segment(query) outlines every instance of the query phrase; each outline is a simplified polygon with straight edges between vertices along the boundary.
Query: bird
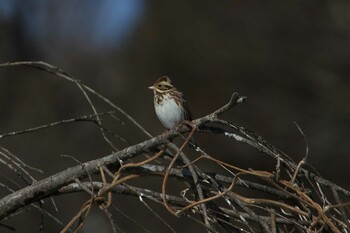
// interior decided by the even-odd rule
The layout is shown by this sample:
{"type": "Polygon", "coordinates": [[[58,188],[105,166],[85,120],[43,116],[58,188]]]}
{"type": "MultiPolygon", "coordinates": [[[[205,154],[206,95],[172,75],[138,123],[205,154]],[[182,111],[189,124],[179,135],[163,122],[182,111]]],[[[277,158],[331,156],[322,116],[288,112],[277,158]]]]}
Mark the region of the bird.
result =
{"type": "MultiPolygon", "coordinates": [[[[154,106],[157,117],[167,130],[175,129],[181,122],[186,121],[192,121],[192,115],[189,107],[184,97],[182,92],[178,91],[177,88],[172,85],[171,79],[167,76],[163,76],[158,79],[155,82],[152,86],[148,87],[149,89],[153,90],[154,94],[154,106]]],[[[197,148],[197,146],[193,138],[192,140],[191,138],[190,145],[191,148],[197,148]]]]}

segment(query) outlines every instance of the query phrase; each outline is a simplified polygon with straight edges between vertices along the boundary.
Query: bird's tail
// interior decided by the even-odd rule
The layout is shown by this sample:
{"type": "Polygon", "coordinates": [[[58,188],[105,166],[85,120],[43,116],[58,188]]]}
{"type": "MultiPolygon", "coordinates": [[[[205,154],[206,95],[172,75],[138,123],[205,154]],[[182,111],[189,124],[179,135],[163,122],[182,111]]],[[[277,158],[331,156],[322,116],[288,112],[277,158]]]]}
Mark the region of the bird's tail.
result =
{"type": "Polygon", "coordinates": [[[196,142],[193,137],[192,137],[189,142],[189,147],[192,149],[197,150],[197,148],[199,148],[198,144],[196,142]]]}

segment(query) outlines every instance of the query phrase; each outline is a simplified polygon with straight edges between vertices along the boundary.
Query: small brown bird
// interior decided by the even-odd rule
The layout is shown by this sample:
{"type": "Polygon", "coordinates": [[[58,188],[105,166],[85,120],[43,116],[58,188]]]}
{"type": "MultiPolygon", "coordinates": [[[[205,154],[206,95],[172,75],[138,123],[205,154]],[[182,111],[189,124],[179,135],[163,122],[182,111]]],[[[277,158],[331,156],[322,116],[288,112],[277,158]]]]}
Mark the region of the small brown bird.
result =
{"type": "MultiPolygon", "coordinates": [[[[185,120],[190,121],[192,120],[192,115],[186,101],[183,96],[182,92],[178,91],[172,84],[170,78],[166,76],[162,76],[151,86],[148,88],[153,90],[154,94],[154,105],[157,116],[163,125],[168,129],[173,129],[177,127],[179,123],[185,120]]],[[[193,140],[191,140],[190,147],[197,147],[193,140]]]]}

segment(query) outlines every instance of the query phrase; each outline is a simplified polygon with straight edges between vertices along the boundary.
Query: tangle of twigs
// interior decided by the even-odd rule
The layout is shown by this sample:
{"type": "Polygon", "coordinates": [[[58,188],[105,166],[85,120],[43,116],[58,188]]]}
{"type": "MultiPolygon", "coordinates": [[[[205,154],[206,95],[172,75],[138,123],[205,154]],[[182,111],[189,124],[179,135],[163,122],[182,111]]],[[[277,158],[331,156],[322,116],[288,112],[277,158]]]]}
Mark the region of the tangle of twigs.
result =
{"type": "MultiPolygon", "coordinates": [[[[94,114],[61,121],[1,135],[0,138],[18,135],[48,128],[62,124],[84,121],[92,122],[100,128],[103,137],[113,150],[111,154],[98,159],[92,160],[64,170],[56,174],[37,181],[29,174],[28,169],[34,170],[4,148],[0,150],[0,161],[24,180],[28,185],[15,191],[4,185],[11,193],[0,199],[0,220],[9,217],[27,205],[32,205],[46,198],[78,192],[87,192],[89,197],[76,212],[68,223],[63,226],[61,232],[77,232],[81,229],[92,206],[96,204],[109,220],[113,233],[120,230],[116,224],[110,211],[115,199],[114,194],[135,196],[148,209],[172,232],[177,231],[148,205],[146,201],[154,202],[165,207],[169,212],[177,216],[184,216],[199,224],[209,232],[350,232],[349,209],[350,192],[322,177],[313,169],[306,167],[309,148],[303,131],[297,126],[306,141],[306,155],[300,162],[293,161],[290,156],[274,147],[252,131],[224,120],[219,117],[235,106],[244,102],[247,98],[234,93],[228,103],[212,113],[191,122],[184,122],[183,126],[160,135],[153,137],[138,123],[124,111],[97,92],[73,78],[58,68],[44,62],[17,62],[0,64],[0,67],[25,65],[43,70],[74,83],[84,95],[94,114]],[[258,150],[264,154],[271,157],[276,164],[276,170],[264,171],[242,168],[217,159],[215,155],[210,155],[201,147],[191,153],[197,157],[192,160],[184,151],[192,136],[198,132],[223,135],[237,142],[243,143],[258,150]],[[123,114],[145,134],[151,138],[140,143],[118,150],[107,135],[115,135],[104,126],[102,117],[113,115],[116,111],[123,114]],[[132,180],[145,177],[160,177],[162,181],[159,185],[161,192],[144,187],[127,184],[132,180]],[[228,170],[232,176],[221,175],[219,171],[203,171],[199,164],[202,159],[228,170]],[[100,113],[88,95],[93,94],[112,107],[113,111],[100,113]],[[186,188],[181,192],[169,191],[169,179],[186,188]],[[179,148],[171,142],[173,138],[183,134],[187,135],[179,148]],[[143,159],[139,162],[130,162],[130,158],[142,158],[141,155],[148,155],[147,159],[143,159]],[[117,167],[116,172],[111,172],[110,167],[117,167]]],[[[11,230],[11,226],[0,225],[11,230]]],[[[145,227],[140,226],[144,231],[148,231],[145,227]]]]}

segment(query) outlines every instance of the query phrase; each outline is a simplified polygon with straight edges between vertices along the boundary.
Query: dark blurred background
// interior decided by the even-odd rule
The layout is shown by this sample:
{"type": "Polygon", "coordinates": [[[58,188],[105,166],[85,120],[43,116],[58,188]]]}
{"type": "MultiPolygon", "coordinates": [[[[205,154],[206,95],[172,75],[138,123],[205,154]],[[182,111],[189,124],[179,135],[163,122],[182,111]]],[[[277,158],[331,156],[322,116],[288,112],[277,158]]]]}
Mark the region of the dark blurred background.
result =
{"type": "MultiPolygon", "coordinates": [[[[226,103],[234,91],[248,97],[248,102],[236,107],[223,117],[233,123],[251,129],[298,161],[305,155],[305,141],[293,122],[297,122],[306,135],[310,150],[309,161],[325,178],[349,189],[349,168],[350,108],[348,103],[350,96],[350,1],[220,1],[171,1],[117,0],[81,1],[1,0],[0,5],[0,62],[31,60],[41,60],[57,66],[103,94],[127,112],[155,136],[165,130],[156,117],[153,107],[153,93],[147,89],[160,75],[169,75],[177,87],[184,92],[195,117],[201,117],[226,103]]],[[[0,69],[1,134],[91,113],[91,109],[81,93],[74,85],[41,71],[22,67],[0,69]]],[[[77,163],[59,155],[69,154],[83,162],[111,153],[112,149],[104,142],[98,129],[91,124],[78,123],[1,140],[1,144],[31,165],[43,169],[45,174],[34,174],[37,180],[77,163]]],[[[274,161],[252,149],[228,139],[204,135],[196,135],[198,143],[215,157],[241,167],[268,170],[274,166],[274,161]]],[[[134,203],[138,199],[130,198],[121,204],[117,197],[113,200],[121,210],[133,208],[130,213],[154,232],[166,232],[167,228],[140,204],[134,203]],[[149,221],[138,212],[134,212],[142,208],[153,220],[149,221]]],[[[80,194],[58,198],[60,213],[56,214],[66,224],[89,195],[80,194]]],[[[20,232],[36,232],[40,223],[40,212],[33,211],[5,222],[16,226],[20,232]]],[[[114,129],[132,145],[148,138],[122,116],[119,116],[125,125],[120,124],[114,129]]],[[[95,218],[82,232],[110,232],[108,220],[97,210],[91,216],[95,218]]],[[[125,232],[142,232],[126,219],[121,217],[115,220],[125,232]]],[[[190,228],[185,219],[170,219],[170,223],[175,229],[190,228]]],[[[47,218],[44,232],[55,232],[62,228],[47,218]]],[[[100,106],[99,111],[109,110],[106,106],[100,106]]],[[[160,214],[170,216],[160,207],[160,214]]],[[[3,167],[4,175],[12,174],[3,167]]],[[[46,209],[54,212],[49,202],[46,209]]],[[[119,149],[127,146],[120,142],[119,149]]],[[[205,170],[215,169],[208,165],[205,170]]],[[[8,192],[1,190],[2,196],[8,192]]]]}

